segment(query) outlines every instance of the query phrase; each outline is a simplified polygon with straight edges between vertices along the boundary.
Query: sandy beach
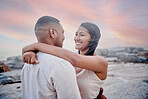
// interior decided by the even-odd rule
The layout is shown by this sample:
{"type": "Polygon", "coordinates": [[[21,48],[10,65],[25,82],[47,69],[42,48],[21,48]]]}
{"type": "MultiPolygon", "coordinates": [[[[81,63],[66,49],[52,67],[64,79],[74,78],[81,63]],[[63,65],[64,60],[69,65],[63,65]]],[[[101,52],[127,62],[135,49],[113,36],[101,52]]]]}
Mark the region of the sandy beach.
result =
{"type": "MultiPolygon", "coordinates": [[[[104,95],[109,99],[148,99],[148,51],[147,49],[131,47],[117,47],[119,48],[105,49],[100,49],[96,51],[96,53],[106,58],[108,62],[108,73],[107,78],[104,82],[104,85],[102,86],[104,90],[104,95]]],[[[22,56],[21,55],[19,56],[8,57],[7,60],[3,61],[0,61],[2,63],[3,63],[13,70],[6,72],[1,72],[0,75],[0,99],[20,99],[21,97],[21,81],[20,77],[21,73],[21,70],[23,66],[22,56]]],[[[8,69],[7,67],[6,70],[8,69]]]]}
{"type": "MultiPolygon", "coordinates": [[[[108,77],[107,78],[104,82],[103,89],[104,87],[104,95],[109,99],[147,99],[148,97],[148,64],[143,64],[139,63],[133,64],[135,63],[109,63],[108,73],[108,77]]],[[[0,98],[3,99],[20,99],[21,97],[21,83],[16,83],[12,84],[0,85],[0,98]]],[[[17,74],[16,74],[12,71],[11,70],[12,75],[16,75],[22,72],[19,70],[17,70],[17,74]]],[[[7,74],[6,74],[4,75],[9,75],[7,74]]]]}

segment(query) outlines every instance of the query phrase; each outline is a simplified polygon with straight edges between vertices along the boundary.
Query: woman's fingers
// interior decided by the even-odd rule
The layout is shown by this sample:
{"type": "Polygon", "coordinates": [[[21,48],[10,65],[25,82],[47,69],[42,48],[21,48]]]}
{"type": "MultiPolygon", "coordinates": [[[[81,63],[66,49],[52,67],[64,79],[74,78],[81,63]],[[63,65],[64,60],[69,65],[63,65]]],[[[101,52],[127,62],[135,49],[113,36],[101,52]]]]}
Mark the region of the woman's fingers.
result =
{"type": "Polygon", "coordinates": [[[29,52],[27,52],[23,55],[24,59],[24,62],[30,64],[31,64],[30,60],[31,60],[29,52]]]}
{"type": "Polygon", "coordinates": [[[35,64],[35,58],[33,57],[31,57],[31,64],[35,64]]]}
{"type": "Polygon", "coordinates": [[[23,61],[29,64],[38,64],[39,62],[37,59],[37,57],[35,53],[33,52],[25,52],[23,55],[23,61]]]}
{"type": "Polygon", "coordinates": [[[39,62],[37,60],[36,54],[35,56],[32,56],[31,59],[31,64],[38,64],[39,62]]]}
{"type": "Polygon", "coordinates": [[[27,63],[30,64],[31,64],[31,59],[32,55],[31,57],[29,53],[27,56],[27,61],[28,59],[27,63]]]}
{"type": "Polygon", "coordinates": [[[36,54],[33,52],[25,52],[23,55],[23,61],[29,64],[31,64],[33,63],[32,60],[33,62],[32,57],[36,57],[36,54]]]}
{"type": "Polygon", "coordinates": [[[26,56],[27,58],[27,53],[24,53],[23,56],[23,62],[26,63],[27,61],[26,56]]]}
{"type": "Polygon", "coordinates": [[[38,64],[39,64],[39,62],[36,58],[35,63],[38,64]]]}

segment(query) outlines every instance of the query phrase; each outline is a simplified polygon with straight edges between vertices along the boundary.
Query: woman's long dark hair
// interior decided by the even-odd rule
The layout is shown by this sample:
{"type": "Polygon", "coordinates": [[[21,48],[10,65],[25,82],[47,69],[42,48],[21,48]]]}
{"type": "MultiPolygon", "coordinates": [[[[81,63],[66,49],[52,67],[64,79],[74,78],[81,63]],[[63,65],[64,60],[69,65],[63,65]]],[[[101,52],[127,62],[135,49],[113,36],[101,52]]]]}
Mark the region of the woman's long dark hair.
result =
{"type": "MultiPolygon", "coordinates": [[[[87,29],[91,37],[91,41],[89,41],[89,45],[88,46],[89,50],[84,54],[87,55],[93,56],[93,55],[95,51],[97,46],[98,46],[98,42],[101,36],[100,31],[100,30],[97,25],[93,24],[94,23],[84,22],[86,23],[81,23],[83,24],[79,25],[87,29]]],[[[97,97],[97,98],[94,99],[107,99],[103,94],[103,88],[100,88],[100,91],[97,97]]],[[[80,51],[77,52],[80,54],[80,51]]]]}
{"type": "MultiPolygon", "coordinates": [[[[91,37],[91,41],[90,39],[88,47],[89,49],[85,54],[85,55],[89,55],[92,56],[93,55],[95,51],[97,46],[98,46],[98,42],[101,36],[100,31],[100,30],[97,25],[93,24],[94,23],[84,22],[86,23],[81,23],[83,24],[79,25],[87,29],[91,37]]],[[[80,54],[80,51],[77,52],[80,54]]]]}

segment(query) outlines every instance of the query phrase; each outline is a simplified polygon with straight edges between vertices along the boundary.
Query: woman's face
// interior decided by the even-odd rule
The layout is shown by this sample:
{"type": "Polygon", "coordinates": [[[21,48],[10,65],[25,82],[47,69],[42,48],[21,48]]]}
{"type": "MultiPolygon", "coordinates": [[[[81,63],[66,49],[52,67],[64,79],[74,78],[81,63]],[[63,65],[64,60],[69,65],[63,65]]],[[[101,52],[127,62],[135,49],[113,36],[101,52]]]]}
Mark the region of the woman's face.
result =
{"type": "Polygon", "coordinates": [[[80,26],[76,32],[75,35],[74,39],[75,41],[75,48],[81,51],[87,51],[89,49],[88,46],[89,42],[91,39],[91,38],[90,34],[89,34],[87,29],[81,26],[80,26]]]}

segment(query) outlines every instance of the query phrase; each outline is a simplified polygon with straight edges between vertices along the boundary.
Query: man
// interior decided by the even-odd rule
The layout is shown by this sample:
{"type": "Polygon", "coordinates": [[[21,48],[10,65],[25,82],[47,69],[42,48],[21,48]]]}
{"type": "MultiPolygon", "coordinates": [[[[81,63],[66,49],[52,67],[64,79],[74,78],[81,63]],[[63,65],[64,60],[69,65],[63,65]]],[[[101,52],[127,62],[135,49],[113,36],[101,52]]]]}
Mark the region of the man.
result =
{"type": "MultiPolygon", "coordinates": [[[[25,99],[81,99],[80,94],[76,80],[76,76],[74,67],[68,62],[67,61],[52,55],[47,54],[39,52],[37,53],[38,61],[41,63],[33,65],[31,64],[25,64],[22,70],[22,98],[25,99]]],[[[40,42],[55,46],[62,47],[64,38],[64,31],[61,25],[59,20],[53,17],[47,16],[42,16],[37,22],[35,26],[35,32],[38,42],[40,42]]]]}

